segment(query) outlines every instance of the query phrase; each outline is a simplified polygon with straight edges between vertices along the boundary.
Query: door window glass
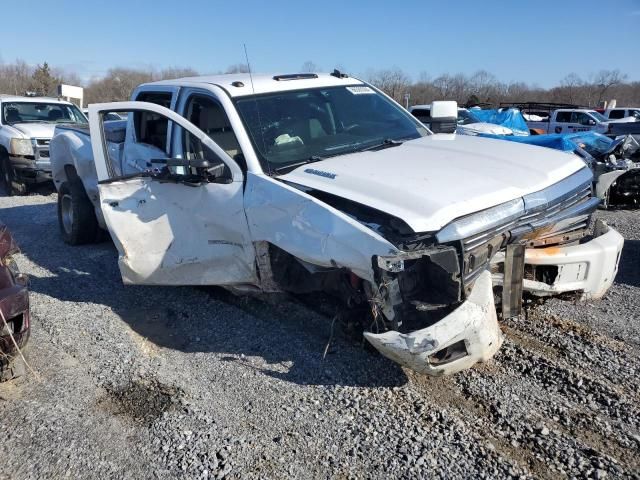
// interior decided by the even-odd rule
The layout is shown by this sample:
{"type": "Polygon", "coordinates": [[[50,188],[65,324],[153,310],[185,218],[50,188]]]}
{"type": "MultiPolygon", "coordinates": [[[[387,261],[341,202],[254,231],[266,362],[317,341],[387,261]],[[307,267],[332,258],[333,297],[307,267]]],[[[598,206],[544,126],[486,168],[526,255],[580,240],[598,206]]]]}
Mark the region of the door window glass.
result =
{"type": "MultiPolygon", "coordinates": [[[[145,111],[139,111],[134,113],[134,121],[135,135],[137,142],[147,144],[163,150],[167,147],[168,119],[153,112],[145,111]]],[[[172,92],[141,92],[136,98],[137,101],[153,103],[169,108],[171,104],[172,92]]]]}
{"type": "Polygon", "coordinates": [[[577,123],[581,125],[589,125],[591,120],[592,121],[594,120],[587,114],[583,112],[573,112],[571,120],[571,123],[577,123]]]}
{"type": "MultiPolygon", "coordinates": [[[[161,181],[182,182],[191,184],[212,183],[228,183],[232,181],[232,175],[228,165],[210,148],[202,143],[197,136],[162,114],[143,109],[130,112],[116,112],[120,114],[125,113],[136,116],[140,119],[140,127],[149,122],[164,124],[168,130],[175,131],[179,138],[183,138],[185,147],[177,152],[165,142],[151,143],[137,135],[132,135],[128,128],[136,129],[136,123],[125,120],[102,122],[102,126],[105,146],[104,155],[107,164],[106,168],[109,178],[141,174],[157,178],[161,181]]],[[[113,112],[103,112],[104,117],[113,112]]]]}

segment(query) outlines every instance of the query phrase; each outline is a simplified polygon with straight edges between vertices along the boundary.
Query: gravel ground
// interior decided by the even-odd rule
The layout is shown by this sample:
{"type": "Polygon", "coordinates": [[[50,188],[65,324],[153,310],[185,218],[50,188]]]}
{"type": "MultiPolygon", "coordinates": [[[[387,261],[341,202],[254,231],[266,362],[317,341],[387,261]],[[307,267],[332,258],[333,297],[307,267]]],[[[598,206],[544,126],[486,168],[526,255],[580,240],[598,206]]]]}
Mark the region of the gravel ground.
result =
{"type": "Polygon", "coordinates": [[[123,286],[116,265],[117,254],[111,242],[72,248],[63,243],[57,231],[55,195],[44,191],[27,197],[0,198],[0,218],[8,224],[23,249],[18,265],[31,276],[33,327],[27,358],[39,376],[28,374],[0,387],[0,478],[413,478],[640,478],[640,396],[637,383],[640,370],[640,212],[619,211],[598,213],[623,233],[626,241],[620,272],[613,288],[602,301],[587,304],[555,299],[528,309],[526,317],[502,323],[507,341],[494,360],[452,377],[434,378],[416,375],[337,334],[325,360],[321,357],[330,334],[330,321],[321,311],[291,299],[272,302],[236,297],[219,289],[123,286]]]}

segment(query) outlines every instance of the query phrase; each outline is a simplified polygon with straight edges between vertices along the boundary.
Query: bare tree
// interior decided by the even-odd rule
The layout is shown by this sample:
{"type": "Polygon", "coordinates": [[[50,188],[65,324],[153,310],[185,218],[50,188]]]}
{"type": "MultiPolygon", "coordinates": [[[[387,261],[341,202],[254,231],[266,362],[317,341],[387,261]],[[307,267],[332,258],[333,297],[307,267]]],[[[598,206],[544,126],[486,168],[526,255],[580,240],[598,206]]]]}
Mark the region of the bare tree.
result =
{"type": "Polygon", "coordinates": [[[110,69],[103,78],[92,80],[85,89],[85,99],[87,104],[92,103],[118,101],[123,101],[129,99],[132,91],[137,85],[155,80],[153,72],[119,67],[110,69]]]}
{"type": "Polygon", "coordinates": [[[474,73],[468,80],[468,87],[471,94],[476,96],[479,102],[489,102],[494,101],[494,99],[500,96],[502,86],[494,75],[484,70],[481,70],[474,73]]]}
{"type": "Polygon", "coordinates": [[[576,73],[570,73],[565,77],[561,80],[560,84],[566,93],[568,103],[572,103],[576,102],[576,95],[577,91],[583,87],[585,83],[576,73]]]}
{"type": "Polygon", "coordinates": [[[169,79],[174,79],[188,77],[197,76],[198,72],[191,68],[174,67],[170,67],[160,71],[158,76],[158,80],[169,79]]]}
{"type": "Polygon", "coordinates": [[[16,60],[15,63],[11,64],[0,65],[0,93],[4,93],[16,95],[23,95],[29,88],[31,81],[31,77],[34,69],[30,67],[22,60],[16,60]]]}
{"type": "Polygon", "coordinates": [[[383,70],[369,71],[367,75],[369,82],[379,88],[395,100],[401,103],[404,94],[409,91],[410,83],[410,79],[402,70],[397,67],[392,67],[394,68],[383,70]]]}
{"type": "Polygon", "coordinates": [[[622,83],[626,80],[627,76],[616,69],[617,70],[601,70],[592,77],[592,83],[597,96],[597,104],[600,104],[604,100],[604,96],[609,89],[614,86],[622,83]]]}
{"type": "Polygon", "coordinates": [[[301,72],[307,73],[311,73],[320,71],[322,69],[312,61],[308,60],[302,64],[301,68],[301,72]]]}
{"type": "Polygon", "coordinates": [[[225,72],[226,74],[241,73],[248,73],[249,69],[247,64],[239,63],[237,64],[231,65],[227,68],[225,72]]]}

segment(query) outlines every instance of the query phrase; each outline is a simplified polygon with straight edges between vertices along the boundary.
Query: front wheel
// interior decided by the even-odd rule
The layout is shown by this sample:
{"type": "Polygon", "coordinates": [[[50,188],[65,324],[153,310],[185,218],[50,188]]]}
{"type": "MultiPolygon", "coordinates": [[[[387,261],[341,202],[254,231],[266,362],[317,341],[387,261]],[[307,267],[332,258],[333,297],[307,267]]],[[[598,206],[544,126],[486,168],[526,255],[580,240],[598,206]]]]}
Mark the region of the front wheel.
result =
{"type": "Polygon", "coordinates": [[[93,205],[87,195],[81,182],[75,181],[65,182],[61,185],[58,194],[58,217],[60,230],[64,241],[70,245],[78,245],[97,242],[101,237],[101,231],[95,213],[93,205]]]}
{"type": "Polygon", "coordinates": [[[23,195],[27,193],[27,186],[23,182],[19,182],[15,171],[7,154],[1,151],[0,156],[0,182],[8,196],[23,195]]]}

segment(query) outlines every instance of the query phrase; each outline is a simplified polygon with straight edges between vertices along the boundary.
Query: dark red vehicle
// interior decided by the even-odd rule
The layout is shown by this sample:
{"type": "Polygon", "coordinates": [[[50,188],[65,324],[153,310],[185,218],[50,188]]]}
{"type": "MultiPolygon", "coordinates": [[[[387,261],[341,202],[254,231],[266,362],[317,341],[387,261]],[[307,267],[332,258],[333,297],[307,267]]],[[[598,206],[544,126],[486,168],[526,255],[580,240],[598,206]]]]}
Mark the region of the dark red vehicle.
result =
{"type": "Polygon", "coordinates": [[[13,257],[20,250],[5,224],[0,222],[0,309],[5,320],[0,317],[0,381],[11,379],[18,374],[16,365],[22,363],[13,361],[18,352],[11,335],[20,349],[26,344],[30,334],[29,300],[27,286],[28,280],[25,274],[21,274],[13,257]]]}

